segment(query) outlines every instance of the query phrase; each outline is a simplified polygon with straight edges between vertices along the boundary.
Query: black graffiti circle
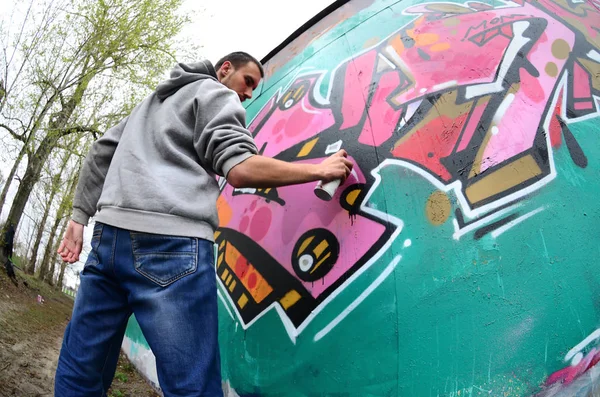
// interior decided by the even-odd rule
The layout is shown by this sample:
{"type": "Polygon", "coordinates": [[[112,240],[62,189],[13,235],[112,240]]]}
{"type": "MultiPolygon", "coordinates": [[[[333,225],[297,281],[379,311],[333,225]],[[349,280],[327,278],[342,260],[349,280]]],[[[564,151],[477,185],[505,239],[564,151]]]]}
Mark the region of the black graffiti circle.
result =
{"type": "Polygon", "coordinates": [[[296,274],[301,280],[311,282],[322,278],[332,269],[339,256],[340,247],[337,239],[333,233],[326,229],[320,228],[307,231],[297,241],[292,252],[292,265],[296,274]]]}

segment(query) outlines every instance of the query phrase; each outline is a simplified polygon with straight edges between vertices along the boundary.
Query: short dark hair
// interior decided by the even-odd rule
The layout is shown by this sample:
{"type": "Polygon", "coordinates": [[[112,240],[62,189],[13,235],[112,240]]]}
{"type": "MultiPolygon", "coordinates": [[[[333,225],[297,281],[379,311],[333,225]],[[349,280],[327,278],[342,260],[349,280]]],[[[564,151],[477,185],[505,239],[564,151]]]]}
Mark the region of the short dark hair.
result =
{"type": "Polygon", "coordinates": [[[219,70],[224,62],[228,61],[236,68],[241,67],[245,65],[250,62],[255,63],[258,67],[260,71],[261,77],[264,77],[264,70],[262,65],[257,59],[253,57],[249,54],[245,52],[237,51],[238,52],[233,52],[225,56],[218,61],[215,66],[215,70],[219,70]]]}

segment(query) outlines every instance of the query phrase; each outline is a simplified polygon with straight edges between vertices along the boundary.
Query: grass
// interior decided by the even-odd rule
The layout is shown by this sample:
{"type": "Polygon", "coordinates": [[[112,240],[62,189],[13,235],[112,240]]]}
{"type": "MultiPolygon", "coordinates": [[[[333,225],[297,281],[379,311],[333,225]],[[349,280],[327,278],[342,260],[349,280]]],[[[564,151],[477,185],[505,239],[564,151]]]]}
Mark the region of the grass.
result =
{"type": "Polygon", "coordinates": [[[126,383],[128,380],[128,376],[121,372],[116,372],[114,378],[120,381],[121,382],[126,383]]]}

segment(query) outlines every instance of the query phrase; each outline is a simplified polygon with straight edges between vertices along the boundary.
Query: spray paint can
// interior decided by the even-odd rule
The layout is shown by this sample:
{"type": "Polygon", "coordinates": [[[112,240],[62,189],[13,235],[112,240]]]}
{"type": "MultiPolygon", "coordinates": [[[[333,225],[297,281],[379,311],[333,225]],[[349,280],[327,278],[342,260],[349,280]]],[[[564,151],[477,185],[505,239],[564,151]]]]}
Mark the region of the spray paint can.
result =
{"type": "Polygon", "coordinates": [[[314,192],[317,197],[325,201],[330,201],[333,197],[338,187],[340,186],[341,180],[338,179],[327,183],[323,183],[323,181],[319,181],[315,187],[314,192]]]}

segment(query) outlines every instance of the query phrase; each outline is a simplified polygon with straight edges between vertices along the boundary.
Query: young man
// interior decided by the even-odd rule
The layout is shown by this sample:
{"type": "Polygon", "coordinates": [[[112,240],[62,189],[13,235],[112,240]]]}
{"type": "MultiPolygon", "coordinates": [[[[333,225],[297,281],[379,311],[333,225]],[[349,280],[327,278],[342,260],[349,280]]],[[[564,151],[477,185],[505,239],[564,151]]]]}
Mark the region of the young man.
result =
{"type": "Polygon", "coordinates": [[[223,176],[234,187],[275,187],[323,180],[346,179],[353,168],[344,151],[336,153],[320,164],[294,164],[260,156],[245,123],[246,113],[240,102],[250,98],[264,74],[261,64],[247,53],[237,52],[226,56],[213,67],[208,60],[188,65],[179,63],[172,71],[169,79],[163,82],[123,120],[94,143],[83,166],[74,201],[73,215],[59,250],[63,260],[72,263],[78,260],[82,248],[83,230],[90,217],[96,215],[90,253],[81,275],[81,282],[70,322],[66,329],[55,379],[55,396],[103,396],[111,384],[128,318],[134,314],[156,358],[158,379],[165,397],[222,396],[217,328],[217,299],[213,252],[213,234],[218,225],[216,201],[220,192],[215,175],[223,176]]]}

